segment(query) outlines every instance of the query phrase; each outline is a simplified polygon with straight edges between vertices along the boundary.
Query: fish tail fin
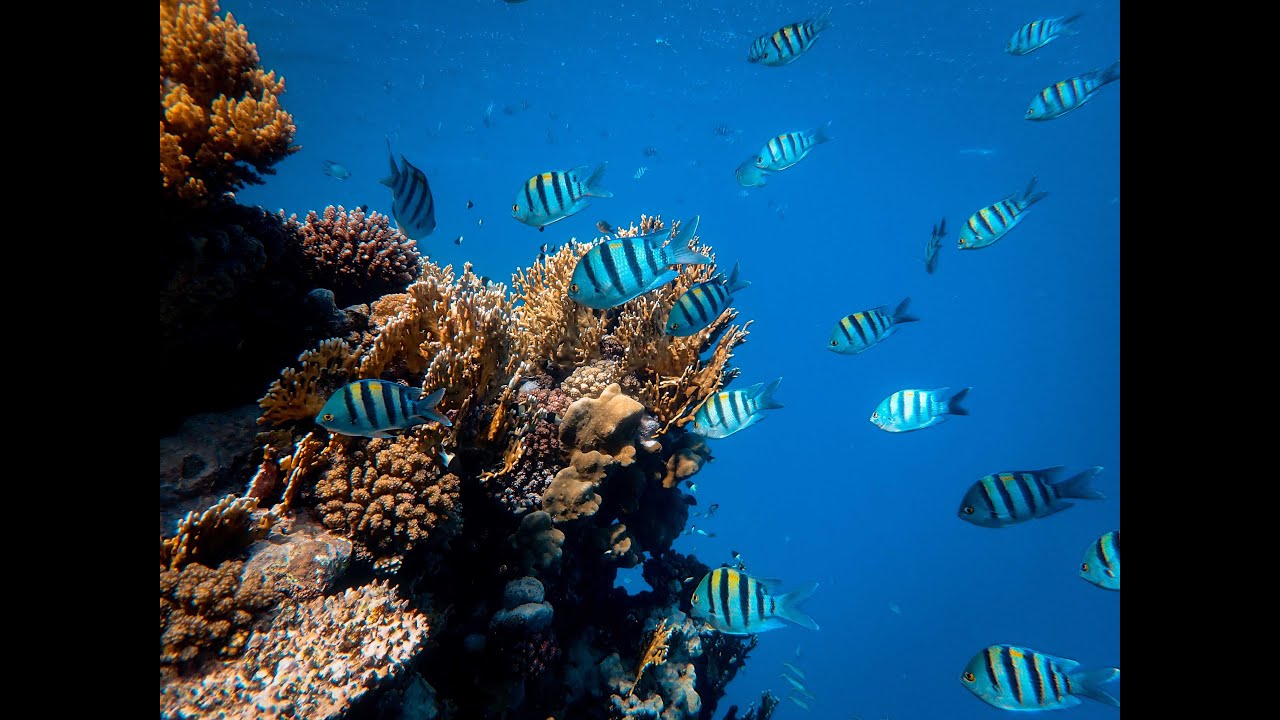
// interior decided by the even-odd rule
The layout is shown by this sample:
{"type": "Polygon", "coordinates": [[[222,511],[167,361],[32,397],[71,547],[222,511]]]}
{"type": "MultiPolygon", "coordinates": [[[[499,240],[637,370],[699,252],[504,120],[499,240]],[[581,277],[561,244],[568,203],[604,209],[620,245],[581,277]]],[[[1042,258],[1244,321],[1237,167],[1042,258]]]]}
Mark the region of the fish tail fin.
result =
{"type": "Polygon", "coordinates": [[[828,121],[821,126],[815,129],[813,133],[814,137],[814,145],[828,142],[834,139],[830,132],[830,127],[833,121],[828,121]]]}
{"type": "Polygon", "coordinates": [[[1084,696],[1115,707],[1120,707],[1120,701],[1101,688],[1102,685],[1120,679],[1120,668],[1103,668],[1095,670],[1071,673],[1070,677],[1076,687],[1074,694],[1084,696]]]}
{"type": "MultiPolygon", "coordinates": [[[[711,259],[704,255],[697,253],[688,245],[696,234],[700,221],[700,216],[695,216],[688,221],[682,222],[678,232],[671,240],[668,247],[670,254],[668,264],[694,264],[699,265],[712,263],[711,259]]],[[[661,244],[661,240],[655,240],[656,244],[661,244]]]]}
{"type": "Polygon", "coordinates": [[[810,21],[810,28],[815,34],[831,27],[830,15],[833,9],[832,7],[829,7],[810,21]]]}
{"type": "Polygon", "coordinates": [[[1097,474],[1103,470],[1103,466],[1094,466],[1062,482],[1057,486],[1061,497],[1066,498],[1091,499],[1107,499],[1104,494],[1090,487],[1089,483],[1097,474]]]}
{"type": "Polygon", "coordinates": [[[946,234],[946,219],[944,216],[940,221],[940,223],[935,227],[935,231],[938,237],[944,237],[946,234]]]}
{"type": "Polygon", "coordinates": [[[1120,79],[1120,61],[1117,60],[1105,69],[1096,70],[1092,73],[1095,83],[1094,87],[1100,87],[1120,79]]]}
{"type": "Polygon", "coordinates": [[[758,407],[763,410],[766,409],[780,409],[785,406],[773,398],[773,396],[780,384],[782,377],[779,377],[768,383],[756,396],[758,400],[758,407]]]}
{"type": "Polygon", "coordinates": [[[399,174],[399,169],[395,162],[394,155],[391,149],[389,137],[387,137],[386,141],[391,172],[389,176],[379,180],[380,183],[394,188],[395,179],[399,174]]]}
{"type": "Polygon", "coordinates": [[[972,388],[966,387],[956,393],[946,400],[946,413],[952,415],[969,415],[968,410],[960,406],[960,402],[965,398],[967,394],[972,388]]]}
{"type": "Polygon", "coordinates": [[[739,279],[740,265],[740,261],[736,261],[729,277],[726,287],[726,291],[730,294],[736,293],[741,290],[745,289],[751,285],[751,281],[744,281],[739,279]]]}
{"type": "Polygon", "coordinates": [[[1022,198],[1018,202],[1018,206],[1020,210],[1025,210],[1036,203],[1048,196],[1047,192],[1032,193],[1038,180],[1038,176],[1033,176],[1027,186],[1022,198]]]}
{"type": "Polygon", "coordinates": [[[1075,35],[1079,34],[1079,30],[1075,27],[1075,23],[1081,19],[1084,15],[1085,11],[1081,10],[1065,18],[1061,22],[1061,30],[1064,35],[1075,35]]]}
{"type": "Polygon", "coordinates": [[[891,318],[893,323],[897,324],[920,321],[918,317],[912,316],[907,314],[907,309],[911,299],[912,298],[908,297],[902,300],[893,312],[891,318]]]}
{"type": "Polygon", "coordinates": [[[435,421],[446,427],[451,427],[452,423],[450,419],[434,409],[442,398],[446,388],[442,387],[425,396],[418,399],[414,405],[414,415],[426,419],[435,421]]]}
{"type": "Polygon", "coordinates": [[[607,162],[602,162],[596,168],[585,182],[583,191],[585,195],[595,197],[608,198],[613,197],[613,193],[600,185],[603,176],[608,164],[607,162]]]}
{"type": "Polygon", "coordinates": [[[806,613],[800,607],[814,592],[820,586],[816,582],[808,586],[786,593],[777,597],[777,606],[776,615],[784,619],[812,630],[819,630],[818,624],[806,613]]]}

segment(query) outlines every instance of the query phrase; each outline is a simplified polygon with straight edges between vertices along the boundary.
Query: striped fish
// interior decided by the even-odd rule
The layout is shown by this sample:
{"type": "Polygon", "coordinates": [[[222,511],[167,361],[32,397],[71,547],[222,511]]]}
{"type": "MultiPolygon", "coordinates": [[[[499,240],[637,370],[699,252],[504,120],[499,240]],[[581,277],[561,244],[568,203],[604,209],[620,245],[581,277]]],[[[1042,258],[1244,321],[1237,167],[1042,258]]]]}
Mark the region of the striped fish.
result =
{"type": "Polygon", "coordinates": [[[789,24],[769,35],[763,35],[754,40],[749,50],[748,63],[758,63],[768,66],[782,66],[791,63],[814,45],[820,32],[830,27],[829,15],[832,9],[828,8],[822,15],[801,22],[789,24]]]}
{"type": "Polygon", "coordinates": [[[1081,697],[1087,697],[1118,708],[1121,702],[1100,688],[1103,684],[1120,679],[1119,668],[1106,668],[1082,672],[1077,661],[1051,655],[1027,648],[1004,644],[989,646],[975,655],[969,662],[961,677],[962,683],[980,699],[1000,709],[1027,711],[1052,710],[1068,708],[1082,703],[1081,697]]]}
{"type": "Polygon", "coordinates": [[[960,518],[975,525],[992,528],[1000,528],[1035,519],[1043,518],[1071,507],[1074,503],[1066,502],[1066,498],[1085,499],[1106,499],[1102,493],[1089,487],[1089,482],[1104,468],[1095,466],[1063,481],[1055,480],[1064,467],[1057,466],[1038,470],[1000,472],[982,477],[969,488],[962,501],[958,514],[960,518]]]}
{"type": "Polygon", "coordinates": [[[447,427],[453,425],[449,419],[435,410],[445,391],[443,387],[424,397],[421,389],[383,380],[365,379],[350,383],[337,390],[328,400],[315,418],[315,422],[329,431],[343,435],[378,438],[390,438],[402,431],[430,420],[447,427]]]}
{"type": "Polygon", "coordinates": [[[817,631],[819,626],[799,607],[818,588],[817,584],[776,596],[773,591],[780,582],[774,579],[757,579],[732,568],[722,567],[708,572],[697,585],[690,599],[692,617],[704,620],[716,630],[729,635],[748,635],[785,627],[788,622],[817,631]]]}
{"type": "Polygon", "coordinates": [[[1083,579],[1103,589],[1120,591],[1120,542],[1119,529],[1102,534],[1086,551],[1080,574],[1083,579]]]}
{"type": "Polygon", "coordinates": [[[392,204],[393,214],[400,232],[410,239],[417,240],[429,236],[436,227],[434,200],[425,173],[411,164],[401,155],[402,169],[397,167],[388,141],[388,147],[391,175],[380,180],[380,183],[390,187],[393,193],[392,204]]]}
{"type": "Polygon", "coordinates": [[[958,405],[971,388],[967,387],[948,397],[949,387],[935,389],[906,389],[898,391],[881,401],[870,417],[870,422],[886,432],[908,432],[925,428],[942,423],[952,415],[969,415],[968,411],[958,405]]]}
{"type": "Polygon", "coordinates": [[[613,193],[600,187],[600,182],[608,163],[601,163],[584,183],[582,178],[589,166],[582,166],[569,170],[540,173],[528,179],[517,194],[512,209],[513,218],[542,231],[547,226],[579,212],[589,206],[589,197],[610,198],[613,193]]]}
{"type": "Polygon", "coordinates": [[[1059,37],[1076,35],[1079,31],[1073,26],[1084,15],[1083,11],[1070,16],[1064,16],[1033,21],[1024,25],[1013,34],[1006,45],[1005,52],[1017,56],[1025,55],[1044,46],[1059,37]]]}
{"type": "Polygon", "coordinates": [[[739,279],[740,263],[736,263],[727,282],[721,273],[708,280],[697,284],[685,291],[674,303],[664,324],[664,331],[669,335],[678,337],[691,336],[704,329],[720,316],[723,311],[731,305],[733,294],[748,287],[752,283],[739,279]]]}
{"type": "Polygon", "coordinates": [[[926,251],[925,264],[927,273],[932,275],[936,268],[938,255],[942,243],[942,239],[946,233],[946,220],[944,216],[939,224],[934,225],[932,231],[931,236],[926,246],[926,251]]]}
{"type": "Polygon", "coordinates": [[[1022,220],[1028,208],[1048,196],[1047,192],[1031,194],[1039,177],[1033,176],[1029,182],[1022,198],[1018,200],[1016,192],[995,204],[982,208],[969,217],[962,229],[958,241],[958,248],[962,250],[987,247],[1000,239],[1022,220]]]}
{"type": "Polygon", "coordinates": [[[1120,78],[1120,62],[1116,61],[1107,68],[1094,70],[1080,76],[1057,82],[1041,91],[1031,101],[1026,114],[1026,120],[1045,121],[1057,118],[1083,105],[1094,97],[1102,87],[1120,78]]]}
{"type": "Polygon", "coordinates": [[[864,351],[891,335],[899,324],[918,321],[920,319],[906,314],[910,298],[903,299],[891,314],[887,305],[850,314],[838,321],[829,338],[828,349],[840,354],[853,355],[864,351]]]}
{"type": "Polygon", "coordinates": [[[689,241],[695,236],[701,216],[694,216],[691,220],[681,224],[678,233],[663,245],[670,233],[666,230],[643,236],[606,240],[593,247],[579,259],[572,275],[568,293],[569,297],[581,304],[596,309],[605,309],[617,306],[670,282],[678,276],[678,271],[669,269],[670,265],[687,264],[710,264],[710,258],[696,253],[689,247],[689,241]]]}
{"type": "Polygon", "coordinates": [[[791,132],[783,134],[769,140],[756,158],[755,164],[758,169],[770,172],[777,172],[789,168],[805,158],[815,146],[833,139],[828,132],[832,121],[828,122],[810,132],[791,132]]]}
{"type": "Polygon", "coordinates": [[[685,429],[695,434],[708,438],[724,438],[758,423],[764,416],[763,410],[783,408],[782,404],[772,398],[781,381],[780,377],[767,384],[763,382],[739,390],[719,392],[708,397],[694,414],[693,423],[685,429]]]}

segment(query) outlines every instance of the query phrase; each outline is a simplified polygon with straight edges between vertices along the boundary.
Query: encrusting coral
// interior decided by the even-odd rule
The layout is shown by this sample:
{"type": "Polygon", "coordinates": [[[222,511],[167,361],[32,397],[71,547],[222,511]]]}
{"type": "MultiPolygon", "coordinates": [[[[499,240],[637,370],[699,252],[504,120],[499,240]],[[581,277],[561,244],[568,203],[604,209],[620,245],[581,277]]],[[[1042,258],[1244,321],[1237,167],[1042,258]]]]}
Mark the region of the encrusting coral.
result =
{"type": "Polygon", "coordinates": [[[274,174],[273,165],[300,148],[290,145],[296,129],[290,114],[281,109],[279,97],[284,91],[284,80],[260,68],[256,45],[250,42],[245,27],[236,23],[231,13],[222,18],[217,0],[160,0],[160,179],[163,196],[197,206],[248,183],[262,183],[262,174],[274,174]]]}

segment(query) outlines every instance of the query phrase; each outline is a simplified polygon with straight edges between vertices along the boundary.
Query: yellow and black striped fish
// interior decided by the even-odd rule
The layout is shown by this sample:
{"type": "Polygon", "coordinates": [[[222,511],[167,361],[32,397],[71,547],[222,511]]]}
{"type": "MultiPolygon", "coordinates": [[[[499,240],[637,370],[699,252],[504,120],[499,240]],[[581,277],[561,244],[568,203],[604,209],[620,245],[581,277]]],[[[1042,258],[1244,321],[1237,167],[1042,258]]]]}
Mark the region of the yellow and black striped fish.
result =
{"type": "Polygon", "coordinates": [[[770,139],[757,156],[755,162],[757,169],[769,172],[777,172],[791,167],[806,157],[815,146],[832,140],[829,131],[831,120],[809,132],[789,132],[770,139]]]}
{"type": "Polygon", "coordinates": [[[690,599],[692,617],[704,620],[715,629],[728,635],[748,635],[784,627],[790,622],[812,630],[818,630],[819,626],[799,607],[818,587],[817,583],[785,594],[775,595],[773,591],[780,582],[774,579],[757,579],[732,568],[722,567],[708,572],[697,585],[690,599]]]}
{"type": "Polygon", "coordinates": [[[693,422],[685,428],[688,432],[708,438],[724,438],[755,424],[764,418],[764,410],[783,408],[782,404],[772,398],[783,378],[779,377],[767,384],[763,382],[738,390],[720,392],[709,396],[695,412],[693,422]]]}
{"type": "Polygon", "coordinates": [[[446,389],[440,388],[424,397],[421,389],[383,380],[365,379],[350,383],[338,389],[328,400],[315,418],[315,422],[329,431],[345,435],[376,438],[389,438],[411,427],[430,421],[434,421],[451,428],[451,420],[435,410],[446,389]]]}
{"type": "Polygon", "coordinates": [[[689,245],[695,238],[701,216],[695,216],[690,220],[681,224],[674,235],[668,229],[646,235],[607,240],[596,245],[579,258],[571,277],[568,296],[580,304],[596,309],[608,309],[624,303],[674,280],[680,272],[668,268],[672,265],[687,264],[710,264],[710,258],[695,252],[689,245]]]}
{"type": "Polygon", "coordinates": [[[1079,670],[1079,662],[1023,647],[1003,644],[988,646],[970,659],[960,680],[975,696],[1000,709],[1030,711],[1063,709],[1081,704],[1081,697],[1087,697],[1118,708],[1121,702],[1101,688],[1103,684],[1120,679],[1119,668],[1106,668],[1090,671],[1079,670]]]}
{"type": "Polygon", "coordinates": [[[1045,121],[1057,118],[1081,106],[1096,96],[1100,88],[1120,78],[1120,62],[1117,61],[1105,69],[1097,69],[1083,75],[1057,82],[1041,91],[1030,102],[1025,119],[1036,121],[1045,121]]]}
{"type": "Polygon", "coordinates": [[[1039,470],[999,472],[982,477],[969,488],[962,500],[958,513],[960,518],[975,525],[992,528],[1000,528],[1054,514],[1073,506],[1065,499],[1106,499],[1102,493],[1090,487],[1089,483],[1104,468],[1095,466],[1062,481],[1055,480],[1064,467],[1057,466],[1039,470]]]}
{"type": "Polygon", "coordinates": [[[1044,46],[1058,37],[1075,35],[1079,32],[1073,25],[1084,15],[1083,11],[1070,16],[1063,16],[1033,21],[1024,25],[1013,34],[1006,45],[1005,51],[1011,55],[1020,56],[1025,55],[1044,46]]]}
{"type": "Polygon", "coordinates": [[[751,285],[751,282],[739,280],[740,263],[736,263],[727,281],[719,274],[709,280],[694,285],[678,297],[673,305],[664,324],[664,331],[669,335],[677,337],[691,336],[706,328],[731,305],[733,294],[751,285]]]}
{"type": "Polygon", "coordinates": [[[581,180],[589,166],[582,166],[569,170],[540,173],[528,179],[517,194],[512,209],[512,216],[521,222],[536,227],[542,232],[547,226],[579,212],[589,206],[589,197],[611,198],[613,193],[599,186],[608,163],[601,163],[586,180],[581,180]]]}
{"type": "Polygon", "coordinates": [[[828,349],[840,354],[856,354],[866,350],[893,334],[899,324],[910,322],[916,322],[920,319],[906,313],[910,300],[909,296],[902,301],[891,314],[887,305],[850,314],[838,321],[829,338],[828,349]]]}
{"type": "Polygon", "coordinates": [[[983,208],[972,214],[962,228],[958,242],[958,248],[962,250],[978,249],[989,246],[999,240],[1021,221],[1031,206],[1048,196],[1048,192],[1032,193],[1039,177],[1033,176],[1029,182],[1020,200],[1016,192],[996,203],[983,208]]]}
{"type": "Polygon", "coordinates": [[[1080,576],[1087,581],[1103,589],[1120,591],[1120,537],[1118,529],[1104,534],[1087,548],[1081,567],[1080,576]]]}
{"type": "Polygon", "coordinates": [[[434,200],[425,173],[411,164],[401,155],[402,170],[396,164],[387,140],[391,174],[379,182],[390,187],[393,193],[392,209],[399,231],[407,237],[414,240],[425,238],[435,229],[434,200]]]}
{"type": "Polygon", "coordinates": [[[830,7],[822,15],[801,22],[789,24],[769,35],[763,35],[754,40],[749,50],[748,63],[758,63],[768,66],[782,66],[792,62],[814,45],[820,32],[830,27],[830,7]]]}

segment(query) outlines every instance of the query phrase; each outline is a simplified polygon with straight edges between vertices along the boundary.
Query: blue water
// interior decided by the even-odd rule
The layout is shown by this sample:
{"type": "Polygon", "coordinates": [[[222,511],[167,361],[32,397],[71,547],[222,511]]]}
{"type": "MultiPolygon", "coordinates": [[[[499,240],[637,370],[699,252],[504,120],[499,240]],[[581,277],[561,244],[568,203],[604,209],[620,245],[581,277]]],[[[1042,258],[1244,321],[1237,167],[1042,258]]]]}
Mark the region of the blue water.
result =
{"type": "MultiPolygon", "coordinates": [[[[1022,120],[1029,100],[1043,87],[1119,59],[1119,3],[1026,2],[835,2],[831,27],[807,55],[781,69],[750,65],[744,60],[751,39],[823,8],[816,3],[628,1],[303,2],[227,0],[221,6],[246,24],[266,66],[287,78],[284,107],[294,115],[302,150],[277,166],[278,175],[240,193],[239,201],[300,214],[332,204],[390,212],[385,138],[431,178],[439,226],[421,249],[442,264],[471,260],[479,272],[500,280],[535,258],[540,243],[593,238],[599,218],[624,226],[648,212],[672,219],[702,215],[701,235],[727,267],[738,259],[751,286],[736,297],[742,319],[755,319],[748,343],[736,352],[741,386],[782,375],[781,409],[740,435],[713,443],[715,460],[696,477],[700,507],[719,502],[715,518],[692,520],[717,537],[684,536],[675,546],[715,566],[739,550],[753,575],[783,578],[785,590],[818,580],[822,586],[806,607],[823,629],[788,628],[767,633],[720,706],[748,705],[767,687],[786,697],[781,661],[792,661],[808,675],[810,714],[785,701],[774,717],[957,720],[1003,717],[962,688],[959,676],[971,655],[990,643],[1015,643],[1078,660],[1086,667],[1119,665],[1119,598],[1076,577],[1087,544],[1119,523],[1119,82],[1073,113],[1043,124],[1022,120]],[[1056,516],[1001,530],[972,527],[955,517],[964,489],[985,473],[1062,464],[1072,473],[1095,464],[1106,468],[1095,482],[1108,500],[1084,501],[1056,516]],[[616,195],[540,233],[509,217],[521,182],[535,173],[609,161],[604,183],[616,195]],[[877,402],[899,388],[971,386],[967,416],[915,433],[888,435],[867,422],[877,402]],[[829,119],[835,140],[744,197],[732,171],[774,134],[816,127],[829,119]],[[823,347],[840,316],[908,297],[920,321],[859,356],[837,356],[823,347]],[[984,250],[957,252],[953,243],[969,214],[1022,188],[1033,174],[1050,194],[1006,238],[984,250]],[[1004,43],[1023,22],[1086,10],[1080,31],[1022,58],[1003,53],[1004,43]],[[920,262],[931,225],[945,215],[950,229],[934,276],[920,262]],[[321,174],[326,158],[351,169],[345,182],[321,174]]],[[[1062,717],[1114,718],[1119,711],[1088,700],[1062,717]]]]}

